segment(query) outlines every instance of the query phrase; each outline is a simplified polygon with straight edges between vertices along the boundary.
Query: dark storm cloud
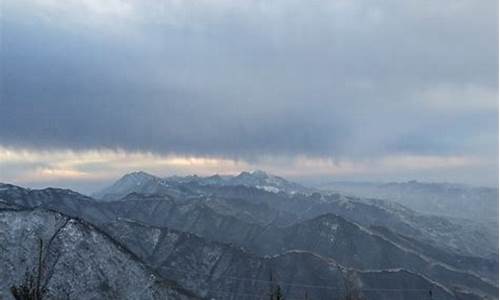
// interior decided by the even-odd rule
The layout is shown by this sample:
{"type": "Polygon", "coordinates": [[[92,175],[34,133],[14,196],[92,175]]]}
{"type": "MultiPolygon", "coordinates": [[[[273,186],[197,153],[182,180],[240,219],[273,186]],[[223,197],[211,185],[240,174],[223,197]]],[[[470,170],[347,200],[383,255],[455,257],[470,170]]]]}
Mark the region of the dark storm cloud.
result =
{"type": "Polygon", "coordinates": [[[101,147],[251,159],[263,155],[301,155],[339,157],[380,156],[400,153],[481,155],[495,153],[497,144],[498,46],[497,20],[498,1],[380,1],[248,2],[239,7],[229,2],[165,2],[160,4],[120,1],[70,1],[66,4],[50,5],[51,1],[8,1],[3,5],[6,12],[2,17],[1,71],[0,144],[23,147],[89,149],[101,147]]]}

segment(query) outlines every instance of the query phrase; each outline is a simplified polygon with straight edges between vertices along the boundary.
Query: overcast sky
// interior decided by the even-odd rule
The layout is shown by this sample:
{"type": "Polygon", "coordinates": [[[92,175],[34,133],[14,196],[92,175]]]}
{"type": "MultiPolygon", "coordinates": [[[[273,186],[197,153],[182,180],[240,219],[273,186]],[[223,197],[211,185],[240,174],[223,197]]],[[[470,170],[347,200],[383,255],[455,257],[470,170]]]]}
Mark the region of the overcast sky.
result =
{"type": "Polygon", "coordinates": [[[1,5],[0,90],[0,181],[30,186],[64,186],[87,192],[100,187],[126,172],[142,169],[159,175],[233,173],[246,169],[263,169],[295,180],[409,180],[462,182],[478,185],[498,186],[498,0],[319,0],[311,1],[277,0],[232,1],[226,0],[67,0],[2,0],[1,5]]]}

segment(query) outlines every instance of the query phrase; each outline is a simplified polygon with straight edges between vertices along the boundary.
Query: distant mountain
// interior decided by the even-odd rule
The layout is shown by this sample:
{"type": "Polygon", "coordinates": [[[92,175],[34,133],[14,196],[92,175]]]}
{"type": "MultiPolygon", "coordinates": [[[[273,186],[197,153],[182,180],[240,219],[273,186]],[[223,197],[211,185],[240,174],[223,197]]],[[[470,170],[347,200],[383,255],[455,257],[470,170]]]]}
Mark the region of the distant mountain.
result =
{"type": "Polygon", "coordinates": [[[251,172],[241,172],[238,176],[234,177],[230,177],[224,185],[231,185],[233,186],[240,185],[258,188],[269,192],[276,193],[283,192],[291,194],[302,193],[307,194],[312,192],[313,190],[292,182],[286,180],[280,177],[268,174],[262,171],[255,171],[251,172]]]}
{"type": "MultiPolygon", "coordinates": [[[[341,194],[329,192],[318,192],[280,178],[260,171],[243,172],[237,176],[218,176],[202,177],[196,176],[160,178],[141,172],[127,174],[110,187],[97,195],[106,201],[124,199],[128,193],[167,195],[176,199],[207,199],[212,196],[229,200],[244,199],[255,205],[265,205],[271,208],[276,218],[271,220],[268,215],[267,222],[278,222],[284,225],[330,212],[367,226],[371,225],[388,227],[394,231],[407,236],[412,236],[420,240],[466,256],[479,256],[493,258],[498,257],[498,227],[493,223],[467,219],[458,219],[418,213],[394,202],[361,197],[345,196],[341,194]],[[287,191],[275,193],[262,188],[265,184],[287,191]],[[297,194],[297,190],[303,191],[297,194]]],[[[242,219],[246,213],[246,220],[250,220],[248,214],[238,208],[233,211],[242,219]]],[[[497,202],[491,206],[493,212],[498,206],[497,202]]]]}
{"type": "MultiPolygon", "coordinates": [[[[429,217],[417,214],[403,206],[398,206],[388,201],[374,200],[369,197],[347,197],[333,193],[320,192],[260,171],[244,172],[236,176],[222,176],[216,175],[207,177],[191,176],[181,177],[177,176],[161,178],[142,172],[136,172],[125,175],[110,187],[94,196],[107,201],[123,199],[129,193],[169,195],[176,198],[194,198],[215,195],[219,197],[251,199],[255,204],[260,197],[266,200],[257,202],[271,206],[278,211],[301,218],[310,218],[326,212],[331,212],[346,216],[365,225],[382,225],[406,235],[415,235],[419,238],[448,248],[462,255],[485,256],[494,257],[498,255],[498,231],[494,222],[490,223],[473,219],[464,220],[436,217],[429,217]],[[349,207],[357,207],[353,212],[349,207]],[[330,201],[336,197],[341,200],[330,201]]],[[[498,203],[490,203],[490,213],[498,209],[498,203]]],[[[482,200],[485,207],[490,200],[482,200]]],[[[454,205],[452,209],[457,210],[458,205],[454,205]]],[[[410,185],[418,184],[411,181],[410,185]]],[[[458,214],[448,213],[448,216],[458,214]]]]}
{"type": "Polygon", "coordinates": [[[116,200],[121,198],[132,192],[143,193],[177,193],[182,196],[186,191],[182,190],[181,186],[191,185],[206,186],[243,186],[252,187],[274,193],[279,193],[281,192],[290,194],[301,193],[307,194],[313,192],[314,190],[286,180],[280,177],[268,174],[262,171],[253,171],[251,172],[243,172],[236,176],[224,176],[216,175],[205,177],[195,176],[197,175],[182,177],[178,176],[174,176],[162,178],[143,172],[134,172],[125,175],[117,181],[111,186],[93,195],[96,199],[111,200],[116,200]]]}
{"type": "Polygon", "coordinates": [[[134,172],[125,175],[118,180],[112,185],[92,195],[92,197],[102,200],[114,200],[119,199],[133,192],[142,193],[171,193],[169,194],[183,193],[177,189],[177,185],[175,182],[160,178],[144,172],[134,172]]]}
{"type": "Polygon", "coordinates": [[[163,279],[144,264],[132,253],[97,228],[80,220],[71,218],[58,213],[41,209],[28,210],[0,209],[0,299],[13,299],[12,292],[20,294],[31,289],[38,290],[43,299],[198,299],[194,294],[178,287],[174,282],[163,279]]]}
{"type": "Polygon", "coordinates": [[[279,222],[290,224],[294,222],[309,219],[327,213],[333,213],[365,226],[383,226],[404,235],[413,237],[449,251],[468,256],[481,256],[497,259],[498,253],[498,227],[490,226],[472,221],[460,219],[455,219],[418,213],[394,202],[372,199],[353,197],[335,193],[315,193],[308,195],[299,194],[289,195],[282,193],[276,194],[249,187],[237,186],[235,187],[218,187],[207,189],[203,192],[212,195],[216,198],[231,199],[241,199],[258,204],[264,204],[279,212],[279,222]],[[286,220],[287,216],[293,219],[286,220]]]}
{"type": "Polygon", "coordinates": [[[182,183],[197,183],[203,186],[241,186],[252,187],[274,193],[278,193],[283,192],[289,194],[301,193],[306,194],[313,192],[314,190],[293,182],[288,181],[285,179],[278,176],[272,175],[260,170],[247,172],[245,171],[236,176],[225,176],[215,175],[206,177],[194,176],[181,177],[175,176],[166,178],[167,180],[182,183]]]}
{"type": "Polygon", "coordinates": [[[321,189],[335,191],[360,197],[364,197],[385,199],[397,202],[405,206],[420,212],[455,217],[466,218],[478,221],[486,221],[493,222],[498,224],[498,218],[499,192],[498,188],[474,187],[459,184],[439,183],[427,183],[415,181],[393,183],[345,182],[331,182],[317,186],[321,189]]]}

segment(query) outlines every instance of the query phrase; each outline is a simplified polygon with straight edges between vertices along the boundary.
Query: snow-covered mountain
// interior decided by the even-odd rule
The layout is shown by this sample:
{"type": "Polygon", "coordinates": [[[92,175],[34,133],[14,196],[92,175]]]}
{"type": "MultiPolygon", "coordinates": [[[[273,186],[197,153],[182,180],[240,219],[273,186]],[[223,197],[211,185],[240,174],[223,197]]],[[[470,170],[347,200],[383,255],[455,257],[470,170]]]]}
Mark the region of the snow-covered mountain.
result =
{"type": "Polygon", "coordinates": [[[202,186],[242,186],[253,187],[274,193],[278,193],[282,192],[290,194],[302,193],[307,194],[312,193],[314,190],[293,182],[288,181],[278,176],[268,174],[262,171],[243,172],[235,176],[226,176],[216,175],[205,177],[195,175],[182,177],[183,176],[173,176],[161,178],[141,171],[127,174],[122,177],[111,186],[94,194],[94,198],[107,200],[118,199],[134,192],[139,193],[163,193],[170,192],[183,193],[182,189],[179,189],[179,185],[183,185],[196,184],[202,186]]]}

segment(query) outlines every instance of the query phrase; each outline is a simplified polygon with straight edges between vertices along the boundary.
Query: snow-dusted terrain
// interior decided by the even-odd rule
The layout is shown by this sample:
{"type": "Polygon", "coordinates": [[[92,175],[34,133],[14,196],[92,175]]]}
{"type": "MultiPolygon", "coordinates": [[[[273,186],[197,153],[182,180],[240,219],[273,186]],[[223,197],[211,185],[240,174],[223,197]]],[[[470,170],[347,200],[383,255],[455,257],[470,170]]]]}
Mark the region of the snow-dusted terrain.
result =
{"type": "Polygon", "coordinates": [[[263,298],[277,285],[281,285],[286,298],[303,298],[305,291],[311,299],[342,299],[353,292],[362,299],[423,299],[432,289],[435,299],[495,299],[498,292],[498,231],[473,221],[420,213],[394,202],[313,190],[258,170],[233,176],[158,177],[142,172],[136,172],[125,175],[110,187],[90,197],[68,190],[54,189],[32,190],[6,184],[0,185],[0,265],[14,275],[9,277],[3,271],[2,296],[10,297],[10,288],[21,286],[29,274],[37,274],[38,241],[43,240],[43,277],[45,292],[55,298],[67,297],[71,299],[104,298],[141,299],[183,299],[200,297],[219,299],[263,298]]]}

